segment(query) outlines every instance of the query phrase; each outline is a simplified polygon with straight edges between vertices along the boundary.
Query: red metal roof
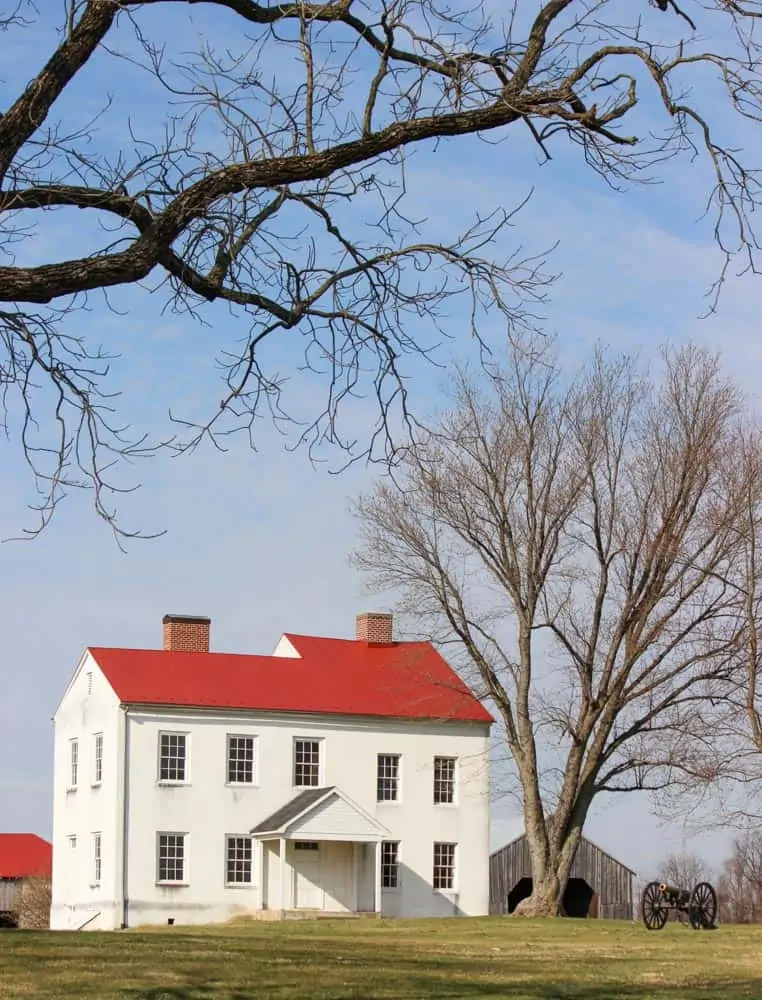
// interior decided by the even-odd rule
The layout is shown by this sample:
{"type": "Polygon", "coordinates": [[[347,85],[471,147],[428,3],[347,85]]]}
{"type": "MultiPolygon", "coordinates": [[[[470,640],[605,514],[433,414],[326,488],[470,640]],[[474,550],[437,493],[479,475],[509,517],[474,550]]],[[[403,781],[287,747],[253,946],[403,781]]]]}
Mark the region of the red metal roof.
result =
{"type": "Polygon", "coordinates": [[[50,843],[35,834],[21,833],[0,833],[0,878],[50,877],[52,869],[52,848],[50,843]]]}
{"type": "Polygon", "coordinates": [[[373,645],[351,640],[286,635],[301,657],[297,658],[269,656],[92,647],[89,650],[123,704],[147,704],[406,718],[493,722],[492,717],[431,644],[415,642],[373,645]]]}

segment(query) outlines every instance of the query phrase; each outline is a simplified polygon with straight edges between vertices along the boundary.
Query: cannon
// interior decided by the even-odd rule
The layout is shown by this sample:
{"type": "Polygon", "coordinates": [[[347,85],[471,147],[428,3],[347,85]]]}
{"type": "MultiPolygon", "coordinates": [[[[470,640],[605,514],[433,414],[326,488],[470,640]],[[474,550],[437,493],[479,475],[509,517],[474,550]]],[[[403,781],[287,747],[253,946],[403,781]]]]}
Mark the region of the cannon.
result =
{"type": "Polygon", "coordinates": [[[642,893],[641,910],[643,922],[648,930],[661,930],[667,921],[670,910],[687,914],[692,927],[697,930],[708,930],[716,927],[717,903],[716,892],[711,884],[707,882],[698,883],[692,890],[682,889],[663,882],[652,881],[646,885],[642,893]]]}

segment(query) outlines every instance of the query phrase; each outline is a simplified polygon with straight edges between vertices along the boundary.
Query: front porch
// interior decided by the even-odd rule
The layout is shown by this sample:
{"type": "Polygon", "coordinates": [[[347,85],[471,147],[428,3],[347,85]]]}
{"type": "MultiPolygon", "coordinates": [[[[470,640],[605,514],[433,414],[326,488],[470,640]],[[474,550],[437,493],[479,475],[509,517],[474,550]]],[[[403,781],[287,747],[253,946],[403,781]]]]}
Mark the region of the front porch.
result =
{"type": "Polygon", "coordinates": [[[336,787],[308,789],[255,827],[250,833],[261,843],[260,857],[261,914],[276,917],[322,915],[380,915],[382,907],[382,870],[381,843],[389,832],[336,787]]]}

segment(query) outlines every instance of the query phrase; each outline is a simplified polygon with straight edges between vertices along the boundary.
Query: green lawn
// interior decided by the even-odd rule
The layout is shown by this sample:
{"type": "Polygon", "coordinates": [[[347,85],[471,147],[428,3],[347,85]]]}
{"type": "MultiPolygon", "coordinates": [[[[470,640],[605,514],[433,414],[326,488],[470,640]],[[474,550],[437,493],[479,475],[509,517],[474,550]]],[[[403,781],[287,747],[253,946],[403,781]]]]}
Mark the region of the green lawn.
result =
{"type": "Polygon", "coordinates": [[[110,933],[0,932],[0,998],[136,1000],[296,1000],[411,1000],[415,998],[505,998],[509,1000],[626,1000],[762,1000],[762,927],[723,927],[711,932],[698,932],[670,923],[662,932],[648,932],[640,925],[601,921],[533,921],[499,918],[414,921],[296,921],[279,924],[250,922],[197,930],[178,928],[110,933]]]}

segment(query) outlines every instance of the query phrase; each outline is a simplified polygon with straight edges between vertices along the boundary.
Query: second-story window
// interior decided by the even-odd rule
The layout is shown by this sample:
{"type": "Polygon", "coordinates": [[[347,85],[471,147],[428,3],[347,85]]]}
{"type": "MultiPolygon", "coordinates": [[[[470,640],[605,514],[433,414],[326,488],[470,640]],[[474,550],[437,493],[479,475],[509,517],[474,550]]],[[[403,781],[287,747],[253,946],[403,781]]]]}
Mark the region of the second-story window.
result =
{"type": "Polygon", "coordinates": [[[434,757],[434,773],[433,800],[435,804],[450,804],[455,802],[455,775],[456,759],[452,757],[434,757]]]}
{"type": "Polygon", "coordinates": [[[399,755],[379,754],[377,758],[377,802],[397,801],[399,797],[399,769],[400,759],[399,755]]]}
{"type": "Polygon", "coordinates": [[[79,743],[77,739],[72,739],[70,742],[70,788],[74,789],[77,788],[78,782],[79,754],[79,743]]]}
{"type": "Polygon", "coordinates": [[[294,745],[294,786],[318,787],[320,780],[320,741],[316,740],[296,739],[294,745]]]}
{"type": "Polygon", "coordinates": [[[183,733],[159,733],[159,782],[174,782],[181,783],[186,781],[187,769],[187,736],[183,733]]]}
{"type": "Polygon", "coordinates": [[[103,763],[103,734],[99,733],[94,736],[93,780],[93,785],[98,785],[102,783],[103,763]]]}
{"type": "Polygon", "coordinates": [[[229,735],[227,739],[227,782],[231,784],[255,784],[255,737],[248,736],[229,735]]]}

